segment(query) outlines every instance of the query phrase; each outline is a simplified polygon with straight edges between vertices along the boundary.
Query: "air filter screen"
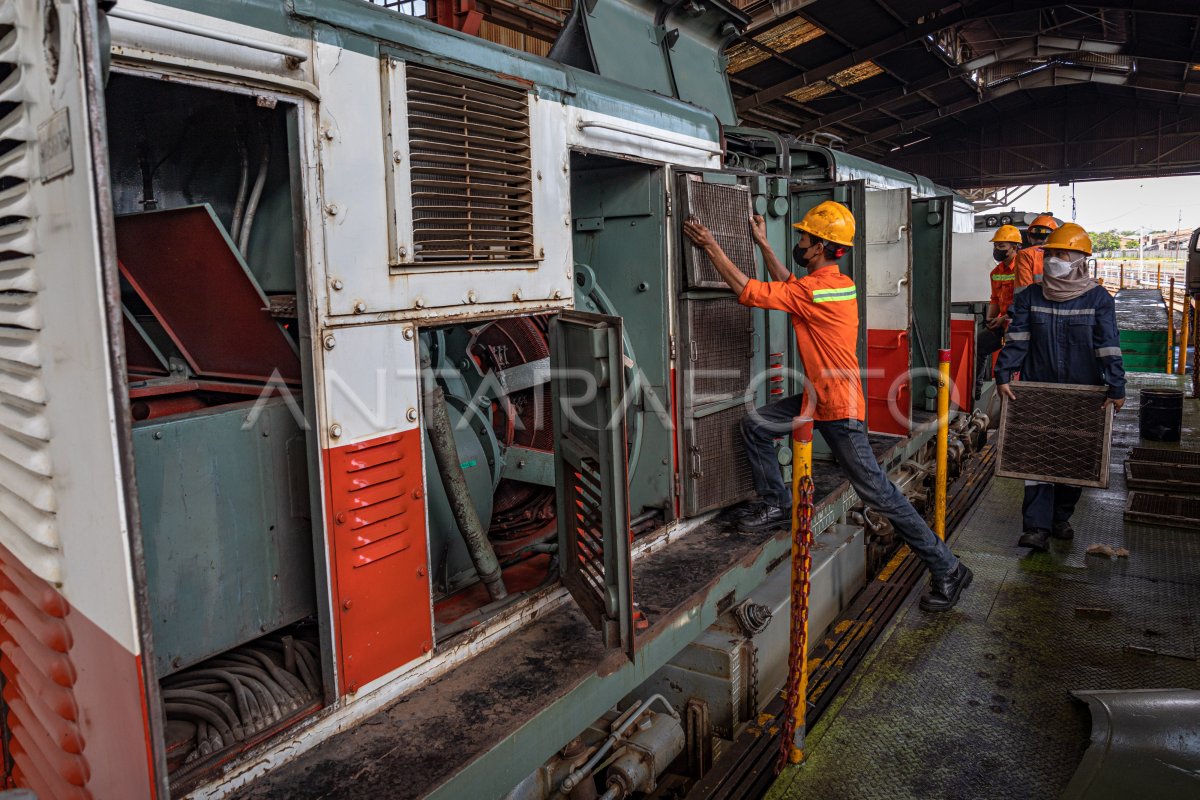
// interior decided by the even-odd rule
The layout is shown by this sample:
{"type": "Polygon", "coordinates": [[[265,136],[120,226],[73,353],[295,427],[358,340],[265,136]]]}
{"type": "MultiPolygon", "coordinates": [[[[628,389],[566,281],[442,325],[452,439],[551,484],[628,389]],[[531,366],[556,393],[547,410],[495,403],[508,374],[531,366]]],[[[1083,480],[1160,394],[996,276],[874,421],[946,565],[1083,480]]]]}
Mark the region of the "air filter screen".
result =
{"type": "Polygon", "coordinates": [[[1200,465],[1170,464],[1159,462],[1126,461],[1125,467],[1127,487],[1134,488],[1173,491],[1196,492],[1200,491],[1200,465]]]}
{"type": "Polygon", "coordinates": [[[745,392],[750,382],[753,325],[750,308],[741,305],[732,297],[718,299],[686,301],[688,317],[688,347],[691,388],[689,403],[695,406],[726,400],[745,392]]]}
{"type": "MultiPolygon", "coordinates": [[[[685,216],[694,216],[705,226],[711,230],[717,242],[736,267],[748,277],[756,277],[754,246],[750,233],[749,221],[751,213],[750,193],[746,186],[707,183],[686,175],[683,180],[686,205],[685,216]]],[[[692,288],[728,288],[726,284],[703,251],[687,240],[684,246],[688,283],[692,288]]]]}
{"type": "Polygon", "coordinates": [[[693,514],[711,509],[724,507],[748,498],[753,494],[753,479],[740,430],[740,422],[747,411],[741,404],[691,420],[687,476],[689,509],[693,514]]]}
{"type": "Polygon", "coordinates": [[[1193,529],[1200,527],[1200,498],[1131,492],[1125,516],[1126,520],[1193,529]]]}
{"type": "Polygon", "coordinates": [[[1172,450],[1148,447],[1136,447],[1131,449],[1126,461],[1149,462],[1167,464],[1200,465],[1200,451],[1172,450]]]}
{"type": "Polygon", "coordinates": [[[1102,406],[1106,391],[1104,387],[1026,382],[1014,384],[1015,401],[1006,401],[1002,411],[998,445],[997,476],[1102,488],[1107,488],[1112,418],[1111,408],[1102,406]]]}

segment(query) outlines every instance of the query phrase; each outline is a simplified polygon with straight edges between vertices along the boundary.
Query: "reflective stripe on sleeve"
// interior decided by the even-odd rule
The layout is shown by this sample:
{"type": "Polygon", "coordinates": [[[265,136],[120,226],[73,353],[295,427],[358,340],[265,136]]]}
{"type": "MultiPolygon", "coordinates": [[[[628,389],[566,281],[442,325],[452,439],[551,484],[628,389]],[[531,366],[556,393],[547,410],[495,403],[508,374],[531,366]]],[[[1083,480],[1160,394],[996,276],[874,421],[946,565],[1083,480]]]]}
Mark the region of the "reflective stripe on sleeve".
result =
{"type": "Polygon", "coordinates": [[[1005,338],[1011,341],[1026,341],[1030,339],[1030,332],[1010,332],[1005,335],[1005,338]]]}
{"type": "Polygon", "coordinates": [[[1008,282],[1015,281],[1015,273],[1009,273],[1007,274],[1000,274],[992,275],[992,281],[1003,281],[1008,282]]]}
{"type": "Polygon", "coordinates": [[[1030,305],[1030,312],[1049,314],[1059,316],[1094,316],[1097,310],[1093,308],[1066,309],[1054,307],[1040,306],[1036,306],[1030,305]]]}
{"type": "Polygon", "coordinates": [[[813,291],[813,301],[817,303],[832,302],[851,300],[856,300],[857,296],[857,291],[855,286],[832,289],[821,289],[813,291]]]}
{"type": "Polygon", "coordinates": [[[1104,347],[1102,348],[1095,349],[1095,356],[1100,358],[1107,357],[1119,357],[1122,355],[1122,351],[1120,347],[1104,347]]]}

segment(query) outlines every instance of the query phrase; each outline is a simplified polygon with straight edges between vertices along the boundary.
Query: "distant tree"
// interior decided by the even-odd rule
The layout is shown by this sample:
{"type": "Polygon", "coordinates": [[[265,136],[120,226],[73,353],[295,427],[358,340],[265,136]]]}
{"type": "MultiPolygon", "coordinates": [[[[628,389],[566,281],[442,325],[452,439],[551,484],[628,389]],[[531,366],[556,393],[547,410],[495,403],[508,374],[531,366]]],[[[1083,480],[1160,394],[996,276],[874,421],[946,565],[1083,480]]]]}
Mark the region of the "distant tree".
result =
{"type": "Polygon", "coordinates": [[[1131,237],[1136,236],[1138,232],[1133,230],[1123,230],[1119,232],[1121,236],[1126,237],[1131,237]]]}
{"type": "Polygon", "coordinates": [[[1121,243],[1120,236],[1114,231],[1108,231],[1100,232],[1092,234],[1092,244],[1094,250],[1110,251],[1120,249],[1121,243]]]}

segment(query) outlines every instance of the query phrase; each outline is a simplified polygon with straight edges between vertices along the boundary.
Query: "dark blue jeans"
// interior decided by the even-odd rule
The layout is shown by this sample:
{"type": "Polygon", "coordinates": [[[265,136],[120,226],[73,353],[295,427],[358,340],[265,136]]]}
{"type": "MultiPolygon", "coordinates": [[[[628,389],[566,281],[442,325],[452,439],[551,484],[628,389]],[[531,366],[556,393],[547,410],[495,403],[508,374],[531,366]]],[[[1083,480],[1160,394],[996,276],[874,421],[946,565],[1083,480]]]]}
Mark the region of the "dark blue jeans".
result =
{"type": "Polygon", "coordinates": [[[1052,530],[1054,526],[1068,521],[1072,515],[1083,491],[1081,487],[1057,484],[1027,481],[1025,485],[1023,508],[1023,528],[1027,531],[1034,529],[1052,530]]]}
{"type": "MultiPolygon", "coordinates": [[[[900,537],[925,563],[934,579],[940,578],[957,566],[958,561],[943,541],[939,539],[904,495],[888,478],[871,448],[864,425],[860,420],[817,421],[815,425],[863,503],[889,520],[900,537]]],[[[756,409],[743,419],[742,427],[747,453],[754,476],[755,488],[764,503],[791,509],[791,492],[782,477],[774,446],[774,439],[790,434],[793,419],[801,412],[802,396],[792,396],[756,409]]]]}

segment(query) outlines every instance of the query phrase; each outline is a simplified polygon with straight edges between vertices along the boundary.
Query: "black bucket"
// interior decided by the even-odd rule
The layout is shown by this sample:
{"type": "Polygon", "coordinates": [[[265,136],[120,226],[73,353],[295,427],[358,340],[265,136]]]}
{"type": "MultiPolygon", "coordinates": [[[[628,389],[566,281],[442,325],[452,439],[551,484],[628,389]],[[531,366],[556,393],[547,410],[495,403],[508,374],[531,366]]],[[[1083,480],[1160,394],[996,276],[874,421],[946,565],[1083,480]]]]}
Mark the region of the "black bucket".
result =
{"type": "Polygon", "coordinates": [[[1182,390],[1170,389],[1141,389],[1140,394],[1139,427],[1141,439],[1162,442],[1180,442],[1181,436],[1183,402],[1184,394],[1182,390]]]}

